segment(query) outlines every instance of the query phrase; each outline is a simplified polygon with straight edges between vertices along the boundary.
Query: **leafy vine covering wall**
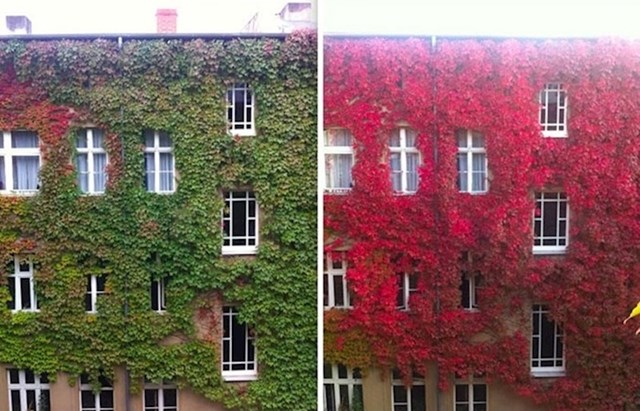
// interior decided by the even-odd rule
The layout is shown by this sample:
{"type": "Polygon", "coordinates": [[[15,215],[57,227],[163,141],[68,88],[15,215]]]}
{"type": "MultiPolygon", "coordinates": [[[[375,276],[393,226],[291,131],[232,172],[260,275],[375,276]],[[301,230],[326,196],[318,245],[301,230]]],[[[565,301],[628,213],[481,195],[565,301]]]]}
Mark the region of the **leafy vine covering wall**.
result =
{"type": "MultiPolygon", "coordinates": [[[[74,376],[86,371],[95,377],[101,371],[111,374],[115,366],[126,365],[135,381],[145,375],[152,379],[173,379],[230,408],[276,410],[310,410],[316,407],[315,271],[316,263],[316,35],[300,31],[283,38],[201,39],[125,39],[120,48],[116,38],[76,40],[9,40],[0,42],[0,130],[28,129],[39,133],[42,156],[39,193],[32,197],[0,196],[0,268],[3,285],[6,281],[6,266],[15,254],[31,253],[37,265],[36,280],[41,309],[39,313],[0,311],[0,362],[41,372],[66,372],[74,376]],[[238,306],[243,320],[255,330],[260,379],[247,385],[226,384],[221,380],[219,341],[198,337],[193,318],[204,316],[217,323],[220,313],[209,310],[211,294],[238,306]],[[259,254],[254,258],[220,258],[222,189],[252,186],[262,211],[259,254]],[[106,194],[98,196],[82,196],[76,184],[72,150],[76,129],[89,123],[107,132],[106,146],[110,162],[106,194]],[[164,130],[174,139],[178,190],[170,196],[145,192],[143,181],[142,131],[147,129],[164,130]],[[257,137],[234,137],[227,134],[225,92],[233,81],[249,82],[255,93],[257,137]],[[107,288],[96,315],[87,315],[83,307],[87,273],[107,273],[107,288]],[[169,276],[167,312],[162,316],[150,310],[149,282],[151,277],[169,276]],[[180,336],[181,344],[161,344],[168,336],[180,336]]],[[[0,307],[6,307],[10,296],[6,286],[0,288],[0,307]]]]}
{"type": "Polygon", "coordinates": [[[347,279],[356,299],[353,310],[331,310],[325,315],[325,360],[356,366],[400,367],[407,376],[411,367],[422,369],[429,360],[439,365],[441,389],[454,374],[483,373],[488,381],[499,381],[512,387],[520,394],[558,410],[628,410],[640,401],[638,338],[620,324],[640,295],[640,203],[639,192],[640,162],[640,43],[617,40],[563,41],[438,39],[434,48],[429,39],[332,38],[325,41],[324,127],[346,127],[355,137],[354,187],[348,195],[325,195],[325,251],[349,246],[347,279]],[[567,193],[570,205],[570,242],[566,256],[532,257],[533,192],[557,188],[567,193]],[[553,380],[530,377],[530,308],[533,301],[548,304],[553,318],[564,326],[567,375],[553,380]],[[401,121],[418,131],[418,147],[422,154],[419,189],[415,195],[396,196],[392,192],[387,161],[389,134],[401,121]],[[491,177],[487,194],[473,195],[457,192],[456,132],[460,128],[484,133],[491,177]],[[569,138],[543,138],[540,134],[538,93],[548,82],[562,82],[569,96],[569,138]],[[460,271],[481,271],[484,285],[479,291],[480,311],[472,313],[460,309],[460,271]],[[412,297],[410,311],[396,310],[396,272],[419,272],[418,294],[412,297]]]}

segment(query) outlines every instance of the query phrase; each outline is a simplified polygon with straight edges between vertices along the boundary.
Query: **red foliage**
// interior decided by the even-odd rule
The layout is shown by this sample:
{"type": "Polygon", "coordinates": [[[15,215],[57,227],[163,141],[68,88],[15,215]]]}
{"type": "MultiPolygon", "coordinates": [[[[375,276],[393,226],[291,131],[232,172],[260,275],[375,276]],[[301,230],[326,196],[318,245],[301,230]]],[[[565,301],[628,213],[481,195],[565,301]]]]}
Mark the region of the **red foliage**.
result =
{"type": "MultiPolygon", "coordinates": [[[[503,41],[439,40],[434,50],[427,39],[330,39],[325,41],[324,126],[348,128],[355,139],[356,161],[353,172],[356,187],[346,196],[325,195],[325,225],[328,236],[342,238],[350,244],[348,278],[357,302],[338,324],[343,331],[358,328],[361,332],[343,334],[339,345],[328,344],[329,350],[339,350],[351,337],[368,340],[376,366],[398,366],[404,370],[433,361],[439,365],[444,387],[453,373],[482,372],[490,380],[501,380],[522,394],[561,410],[615,410],[638,402],[640,361],[638,339],[633,337],[634,327],[623,328],[621,322],[640,296],[640,204],[639,200],[640,110],[640,43],[613,40],[585,41],[503,41]],[[532,256],[532,232],[533,192],[548,188],[561,188],[570,198],[570,244],[566,256],[552,258],[532,256]],[[564,325],[567,376],[553,380],[531,378],[529,370],[530,319],[527,313],[532,302],[548,303],[553,317],[564,325]],[[397,196],[392,193],[387,162],[387,137],[401,120],[417,131],[422,160],[419,191],[414,195],[397,196]],[[484,133],[491,177],[489,192],[481,196],[458,193],[456,186],[456,149],[455,130],[470,129],[484,133]],[[569,138],[543,139],[538,123],[538,93],[546,82],[562,82],[569,95],[569,138]],[[479,270],[483,277],[480,312],[470,313],[459,308],[461,269],[479,270]],[[396,273],[418,270],[420,293],[412,298],[410,312],[395,310],[396,273]],[[461,260],[464,252],[472,256],[471,264],[461,260]]],[[[337,358],[341,355],[329,351],[326,358],[337,358]]]]}

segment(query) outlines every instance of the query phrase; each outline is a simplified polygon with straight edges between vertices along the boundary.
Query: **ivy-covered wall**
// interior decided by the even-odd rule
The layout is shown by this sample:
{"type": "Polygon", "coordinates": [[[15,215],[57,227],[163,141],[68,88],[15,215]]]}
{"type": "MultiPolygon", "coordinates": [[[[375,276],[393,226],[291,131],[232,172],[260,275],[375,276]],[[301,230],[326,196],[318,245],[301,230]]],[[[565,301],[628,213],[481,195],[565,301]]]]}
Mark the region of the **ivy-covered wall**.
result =
{"type": "Polygon", "coordinates": [[[325,195],[325,251],[349,247],[347,278],[356,301],[352,310],[331,310],[325,314],[325,361],[363,367],[399,367],[407,377],[413,367],[423,372],[427,362],[438,364],[442,389],[457,375],[483,374],[488,382],[499,382],[554,410],[607,410],[634,409],[640,402],[639,339],[633,336],[634,327],[622,328],[622,321],[640,296],[640,162],[640,43],[608,39],[585,41],[439,39],[433,48],[430,38],[331,38],[325,40],[324,126],[347,128],[355,138],[354,188],[346,195],[325,195]],[[565,256],[533,257],[532,223],[535,191],[560,190],[569,197],[570,220],[569,245],[565,256]],[[566,376],[558,378],[533,378],[530,372],[531,304],[548,304],[552,318],[564,326],[566,376]],[[393,195],[389,176],[388,137],[399,124],[406,124],[418,132],[417,145],[422,154],[419,188],[414,195],[393,195]],[[490,176],[488,193],[475,195],[457,191],[456,131],[463,128],[484,134],[490,176]],[[540,131],[538,94],[547,82],[563,83],[569,98],[568,138],[543,138],[540,131]],[[481,272],[483,284],[478,291],[480,310],[471,313],[460,308],[461,271],[481,272]],[[411,298],[411,311],[396,310],[396,272],[418,272],[418,292],[411,298]]]}
{"type": "Polygon", "coordinates": [[[299,32],[284,37],[258,38],[131,38],[81,39],[18,39],[0,41],[0,130],[28,129],[39,133],[42,163],[39,192],[33,197],[0,196],[0,348],[0,362],[51,374],[61,371],[76,376],[86,371],[95,377],[102,369],[111,374],[115,366],[126,365],[134,381],[145,375],[154,380],[173,379],[230,408],[273,410],[310,410],[316,408],[316,149],[317,49],[315,33],[299,32]],[[248,384],[224,384],[220,374],[220,341],[197,336],[195,318],[219,324],[220,313],[212,309],[215,297],[238,306],[242,318],[255,332],[260,379],[248,384]],[[221,257],[223,189],[250,187],[256,194],[261,211],[259,253],[254,257],[221,257]],[[89,197],[80,193],[73,164],[75,131],[88,124],[105,129],[109,164],[106,194],[89,197]],[[178,191],[169,195],[150,194],[144,189],[143,130],[165,130],[173,139],[178,191]],[[15,254],[31,254],[37,265],[35,277],[41,312],[9,312],[6,266],[15,254]],[[228,86],[237,81],[251,84],[256,100],[256,137],[236,137],[227,134],[225,92],[228,86]],[[97,315],[85,314],[86,275],[106,272],[106,296],[99,298],[97,315]],[[167,313],[160,315],[150,310],[149,279],[168,276],[167,313]],[[182,344],[160,344],[170,336],[180,336],[182,344]]]}

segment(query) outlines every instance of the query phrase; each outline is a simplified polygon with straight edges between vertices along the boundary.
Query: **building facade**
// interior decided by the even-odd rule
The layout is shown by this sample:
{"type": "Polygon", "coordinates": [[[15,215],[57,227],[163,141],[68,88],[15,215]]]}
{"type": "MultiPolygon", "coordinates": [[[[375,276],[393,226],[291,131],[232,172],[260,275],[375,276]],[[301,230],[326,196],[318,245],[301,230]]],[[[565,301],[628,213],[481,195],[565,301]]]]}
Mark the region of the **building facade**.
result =
{"type": "Polygon", "coordinates": [[[161,35],[137,36],[20,37],[0,39],[0,377],[0,409],[14,411],[135,411],[274,410],[310,410],[316,407],[316,141],[316,34],[298,32],[287,36],[161,35]]]}
{"type": "Polygon", "coordinates": [[[324,189],[324,233],[324,410],[408,411],[565,410],[633,410],[640,404],[638,383],[628,376],[637,374],[638,340],[621,323],[639,295],[639,203],[640,43],[607,39],[542,40],[409,37],[333,37],[324,42],[324,159],[321,172],[324,189]]]}

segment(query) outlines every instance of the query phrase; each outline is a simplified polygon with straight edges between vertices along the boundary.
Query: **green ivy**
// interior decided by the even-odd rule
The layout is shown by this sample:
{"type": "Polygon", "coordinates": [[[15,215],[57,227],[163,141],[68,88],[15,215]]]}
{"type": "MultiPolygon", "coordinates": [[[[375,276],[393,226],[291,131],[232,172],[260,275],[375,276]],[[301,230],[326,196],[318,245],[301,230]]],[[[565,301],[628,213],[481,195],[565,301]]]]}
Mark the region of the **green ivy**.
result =
{"type": "Polygon", "coordinates": [[[87,40],[17,40],[0,42],[0,127],[36,129],[41,139],[44,159],[39,193],[32,197],[0,197],[0,259],[9,263],[14,253],[31,252],[37,264],[36,279],[41,312],[11,314],[6,304],[10,297],[6,287],[0,287],[0,362],[50,373],[65,372],[75,376],[87,371],[94,380],[103,369],[112,378],[114,367],[125,365],[135,382],[146,376],[154,380],[172,379],[229,408],[252,410],[311,410],[316,408],[316,133],[316,35],[300,31],[285,37],[205,40],[196,38],[147,40],[125,39],[120,47],[115,38],[87,40]],[[223,383],[219,367],[219,342],[199,336],[193,319],[200,315],[215,322],[220,316],[211,300],[217,296],[238,306],[243,320],[255,330],[260,378],[247,386],[223,383]],[[259,254],[255,257],[222,258],[221,253],[222,189],[253,187],[262,213],[259,254]],[[104,129],[111,168],[106,194],[98,196],[81,195],[72,165],[74,137],[79,128],[89,123],[104,129]],[[166,130],[174,141],[178,191],[171,195],[146,193],[143,183],[143,130],[166,130]],[[257,101],[256,137],[232,137],[226,131],[225,91],[234,80],[251,84],[257,101]],[[107,275],[107,294],[99,299],[97,315],[87,315],[83,309],[87,274],[107,275]],[[162,316],[150,310],[150,278],[169,277],[167,312],[162,316]],[[43,105],[38,114],[26,118],[26,110],[43,105]],[[164,344],[169,336],[180,336],[181,344],[164,344]]]}

